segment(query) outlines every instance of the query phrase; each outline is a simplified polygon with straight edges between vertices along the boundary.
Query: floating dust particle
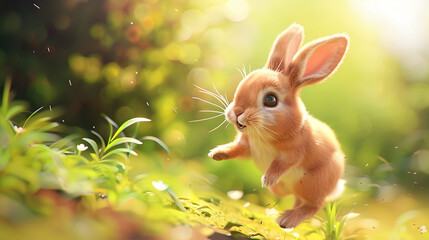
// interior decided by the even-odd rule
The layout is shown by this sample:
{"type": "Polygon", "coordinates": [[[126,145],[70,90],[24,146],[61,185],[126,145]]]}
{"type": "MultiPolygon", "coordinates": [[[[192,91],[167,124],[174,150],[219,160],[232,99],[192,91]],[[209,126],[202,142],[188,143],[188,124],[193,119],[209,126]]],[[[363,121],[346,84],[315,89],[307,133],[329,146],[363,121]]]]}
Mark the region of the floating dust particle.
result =
{"type": "Polygon", "coordinates": [[[40,8],[37,4],[33,3],[33,7],[34,5],[37,9],[41,9],[40,8]]]}
{"type": "Polygon", "coordinates": [[[49,107],[50,111],[52,111],[52,108],[50,104],[49,107]]]}
{"type": "Polygon", "coordinates": [[[72,86],[72,84],[71,80],[67,80],[69,81],[69,85],[72,86]]]}
{"type": "Polygon", "coordinates": [[[50,49],[51,48],[47,47],[47,50],[50,54],[50,49]]]}

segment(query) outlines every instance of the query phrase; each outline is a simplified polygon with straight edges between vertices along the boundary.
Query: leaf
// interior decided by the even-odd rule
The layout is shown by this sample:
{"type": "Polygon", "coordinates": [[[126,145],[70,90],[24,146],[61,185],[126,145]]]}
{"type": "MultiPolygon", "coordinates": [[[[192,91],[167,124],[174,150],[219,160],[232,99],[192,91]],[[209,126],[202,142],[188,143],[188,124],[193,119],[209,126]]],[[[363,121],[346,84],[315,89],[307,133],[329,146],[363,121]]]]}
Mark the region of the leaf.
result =
{"type": "Polygon", "coordinates": [[[104,151],[105,152],[106,152],[111,148],[120,144],[125,143],[129,143],[142,144],[142,142],[136,139],[128,137],[121,137],[123,138],[118,138],[109,143],[106,147],[104,151]]]}
{"type": "Polygon", "coordinates": [[[120,153],[127,153],[131,154],[135,156],[137,156],[137,153],[131,149],[125,148],[118,148],[116,149],[115,149],[104,155],[101,159],[104,159],[111,155],[117,154],[120,153]]]}
{"type": "Polygon", "coordinates": [[[133,124],[140,122],[147,122],[152,120],[146,118],[142,118],[138,117],[139,118],[133,118],[129,120],[124,123],[119,127],[114,135],[113,134],[112,140],[116,138],[120,132],[121,132],[125,129],[133,124]]]}
{"type": "Polygon", "coordinates": [[[109,166],[113,166],[121,170],[121,172],[124,172],[126,168],[126,166],[121,162],[117,160],[112,160],[108,159],[110,160],[104,160],[100,161],[101,163],[111,165],[109,166]]]}
{"type": "Polygon", "coordinates": [[[85,141],[88,142],[89,146],[90,144],[91,146],[92,147],[97,158],[98,161],[100,158],[99,153],[99,149],[97,143],[93,140],[89,138],[81,138],[85,141]]]}
{"type": "Polygon", "coordinates": [[[93,130],[91,130],[91,134],[92,133],[97,136],[100,140],[102,145],[102,149],[103,149],[102,151],[105,149],[106,145],[104,140],[102,136],[97,132],[93,130]]]}
{"type": "Polygon", "coordinates": [[[61,149],[61,151],[67,150],[70,147],[67,147],[67,144],[72,142],[73,140],[77,138],[77,135],[71,135],[64,137],[49,145],[51,149],[52,148],[56,148],[61,149]]]}
{"type": "Polygon", "coordinates": [[[10,78],[8,78],[5,83],[3,94],[2,103],[1,109],[3,114],[6,115],[7,107],[8,109],[9,98],[9,94],[11,86],[11,82],[10,78]]]}
{"type": "Polygon", "coordinates": [[[157,143],[169,154],[170,154],[170,151],[167,145],[161,140],[155,137],[151,136],[147,136],[140,139],[143,140],[149,140],[153,141],[157,143]]]}
{"type": "Polygon", "coordinates": [[[90,155],[94,161],[99,161],[100,160],[98,156],[96,156],[98,155],[94,153],[90,153],[90,155]]]}
{"type": "Polygon", "coordinates": [[[108,122],[108,123],[112,125],[113,127],[118,128],[118,124],[115,122],[110,118],[106,115],[104,114],[102,114],[103,118],[105,118],[108,122]]]}
{"type": "MultiPolygon", "coordinates": [[[[43,109],[43,106],[39,108],[30,115],[25,121],[23,125],[23,129],[24,128],[26,124],[31,118],[33,116],[41,110],[43,109]]],[[[49,119],[43,118],[42,117],[41,121],[45,121],[49,119]]]]}
{"type": "Polygon", "coordinates": [[[8,120],[12,118],[18,114],[24,111],[25,109],[25,107],[21,105],[16,105],[18,106],[14,106],[10,108],[6,114],[5,119],[9,119],[8,120]]]}
{"type": "Polygon", "coordinates": [[[176,205],[181,211],[185,212],[187,211],[186,209],[181,203],[174,191],[169,187],[166,190],[166,191],[170,196],[176,205]]]}
{"type": "Polygon", "coordinates": [[[104,114],[102,114],[103,118],[105,118],[109,125],[109,137],[108,142],[110,142],[112,138],[113,131],[113,127],[118,128],[118,125],[115,123],[117,122],[115,122],[106,115],[104,114]]]}
{"type": "Polygon", "coordinates": [[[47,132],[48,131],[59,126],[61,124],[54,122],[50,122],[52,123],[48,123],[44,126],[39,129],[41,131],[47,132]]]}

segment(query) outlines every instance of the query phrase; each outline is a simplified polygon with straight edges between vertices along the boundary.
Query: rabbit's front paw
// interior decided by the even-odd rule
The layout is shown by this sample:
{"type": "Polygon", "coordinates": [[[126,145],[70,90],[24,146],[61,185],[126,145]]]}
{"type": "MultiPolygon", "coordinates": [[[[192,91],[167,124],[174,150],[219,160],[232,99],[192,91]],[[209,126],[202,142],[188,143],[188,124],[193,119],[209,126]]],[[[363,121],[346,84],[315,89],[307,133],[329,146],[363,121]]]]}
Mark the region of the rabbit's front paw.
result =
{"type": "Polygon", "coordinates": [[[224,160],[229,158],[229,155],[225,152],[223,148],[215,148],[211,150],[210,151],[208,155],[208,156],[217,161],[224,160]]]}
{"type": "Polygon", "coordinates": [[[264,187],[268,188],[278,183],[280,179],[280,177],[273,174],[266,173],[262,176],[261,180],[262,184],[262,187],[264,187]]]}

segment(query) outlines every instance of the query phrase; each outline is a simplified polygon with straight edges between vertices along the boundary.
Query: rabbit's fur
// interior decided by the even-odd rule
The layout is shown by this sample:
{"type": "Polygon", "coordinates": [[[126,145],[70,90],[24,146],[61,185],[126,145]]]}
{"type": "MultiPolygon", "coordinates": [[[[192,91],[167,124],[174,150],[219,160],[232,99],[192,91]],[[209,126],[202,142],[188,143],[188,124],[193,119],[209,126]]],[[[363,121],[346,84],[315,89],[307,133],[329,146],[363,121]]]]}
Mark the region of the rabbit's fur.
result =
{"type": "Polygon", "coordinates": [[[291,194],[295,196],[296,200],[293,208],[284,212],[277,220],[280,226],[284,228],[294,228],[304,220],[311,217],[321,209],[328,197],[341,194],[343,187],[342,177],[345,157],[334,133],[329,126],[309,115],[299,95],[301,88],[307,85],[314,84],[322,81],[332,74],[340,64],[348,48],[348,37],[343,34],[338,34],[312,41],[299,50],[303,37],[303,29],[300,25],[294,24],[279,35],[275,41],[267,62],[264,68],[252,72],[242,80],[237,88],[233,102],[227,107],[225,114],[228,121],[234,125],[238,132],[236,138],[233,142],[216,147],[210,151],[209,156],[216,160],[222,160],[240,157],[251,157],[257,166],[264,174],[262,178],[262,185],[268,188],[279,197],[291,194]]]}

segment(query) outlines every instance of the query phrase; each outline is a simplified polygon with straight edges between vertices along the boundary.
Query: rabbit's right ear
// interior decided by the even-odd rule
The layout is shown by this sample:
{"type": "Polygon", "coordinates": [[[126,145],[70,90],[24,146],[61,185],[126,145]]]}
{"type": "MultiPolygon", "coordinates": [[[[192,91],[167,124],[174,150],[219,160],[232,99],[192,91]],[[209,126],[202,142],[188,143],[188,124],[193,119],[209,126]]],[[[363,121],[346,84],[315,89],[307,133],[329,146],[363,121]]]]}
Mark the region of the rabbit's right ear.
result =
{"type": "Polygon", "coordinates": [[[349,40],[346,34],[336,34],[331,36],[319,39],[311,42],[304,46],[295,57],[289,67],[287,73],[290,77],[290,81],[294,83],[295,86],[300,87],[321,82],[334,72],[341,63],[342,60],[347,51],[349,40]]]}
{"type": "Polygon", "coordinates": [[[298,50],[302,42],[303,38],[303,27],[297,24],[292,24],[290,27],[280,34],[276,39],[274,43],[267,62],[265,67],[272,70],[277,71],[282,71],[286,69],[292,61],[298,50]]]}

